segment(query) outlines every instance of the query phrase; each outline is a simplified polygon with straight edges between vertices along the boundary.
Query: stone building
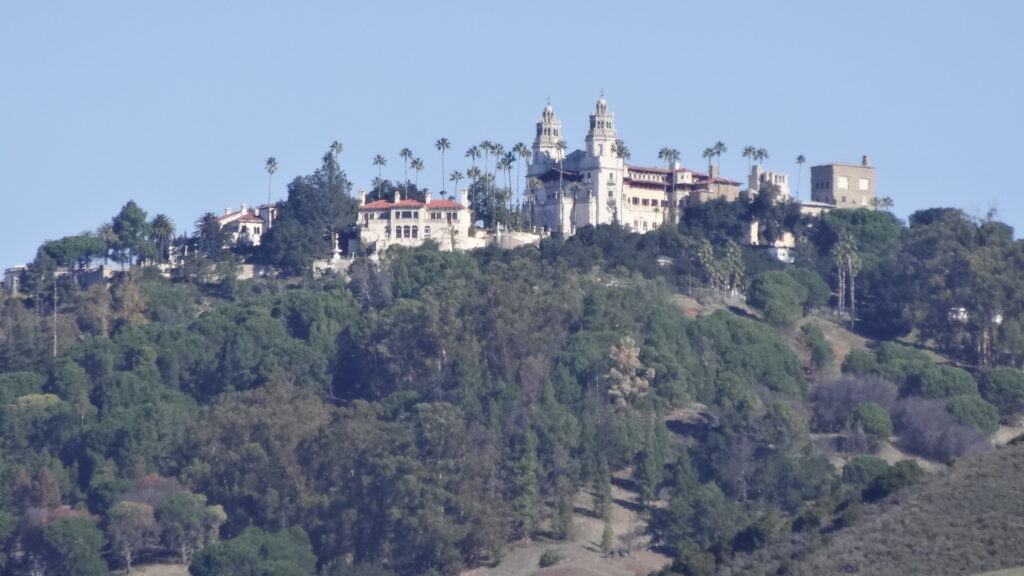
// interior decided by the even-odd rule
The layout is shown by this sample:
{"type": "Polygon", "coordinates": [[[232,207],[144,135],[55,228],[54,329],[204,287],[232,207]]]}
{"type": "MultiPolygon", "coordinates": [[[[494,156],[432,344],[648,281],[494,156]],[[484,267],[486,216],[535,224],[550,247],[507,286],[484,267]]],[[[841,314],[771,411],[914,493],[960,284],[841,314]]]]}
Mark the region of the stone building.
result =
{"type": "Polygon", "coordinates": [[[366,203],[366,192],[359,191],[358,225],[360,246],[366,251],[382,251],[391,245],[418,246],[429,240],[435,240],[441,250],[464,249],[477,246],[469,238],[472,214],[467,207],[468,189],[461,189],[459,202],[445,199],[433,199],[430,191],[425,191],[425,201],[402,200],[400,193],[396,191],[394,201],[382,200],[366,203]]]}
{"type": "Polygon", "coordinates": [[[870,164],[870,157],[865,155],[860,164],[832,163],[811,167],[811,201],[826,203],[838,208],[875,208],[876,188],[876,170],[870,164]]]}
{"type": "Polygon", "coordinates": [[[628,164],[617,154],[616,143],[618,138],[614,123],[614,114],[609,112],[606,100],[602,96],[589,118],[589,130],[585,139],[585,149],[565,154],[562,124],[549,104],[537,123],[532,158],[527,171],[528,187],[531,198],[534,224],[538,229],[548,232],[557,231],[567,235],[573,234],[578,227],[618,222],[629,229],[639,232],[655,229],[666,220],[676,222],[686,205],[721,197],[733,200],[739,196],[740,182],[719,177],[715,165],[709,175],[683,168],[677,162],[670,168],[645,167],[628,164]]]}
{"type": "Polygon", "coordinates": [[[225,214],[217,218],[221,228],[229,232],[230,242],[234,244],[241,243],[247,243],[256,246],[260,244],[262,236],[271,226],[273,220],[276,216],[277,206],[272,203],[250,208],[247,204],[242,204],[240,210],[234,211],[230,208],[225,208],[225,214]]]}

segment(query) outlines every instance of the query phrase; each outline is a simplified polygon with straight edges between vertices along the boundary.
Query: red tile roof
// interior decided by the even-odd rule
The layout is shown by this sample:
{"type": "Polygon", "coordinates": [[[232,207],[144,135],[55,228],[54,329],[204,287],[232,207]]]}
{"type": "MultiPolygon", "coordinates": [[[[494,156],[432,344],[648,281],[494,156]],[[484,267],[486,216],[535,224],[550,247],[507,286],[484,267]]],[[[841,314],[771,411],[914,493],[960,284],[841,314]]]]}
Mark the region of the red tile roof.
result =
{"type": "Polygon", "coordinates": [[[464,205],[448,200],[433,200],[428,204],[415,200],[407,199],[397,203],[393,203],[387,200],[378,200],[359,207],[359,210],[381,210],[399,208],[420,208],[425,207],[429,209],[464,209],[464,205]]]}
{"type": "Polygon", "coordinates": [[[433,209],[462,209],[465,207],[459,203],[454,202],[449,200],[432,200],[427,206],[428,208],[433,209]]]}

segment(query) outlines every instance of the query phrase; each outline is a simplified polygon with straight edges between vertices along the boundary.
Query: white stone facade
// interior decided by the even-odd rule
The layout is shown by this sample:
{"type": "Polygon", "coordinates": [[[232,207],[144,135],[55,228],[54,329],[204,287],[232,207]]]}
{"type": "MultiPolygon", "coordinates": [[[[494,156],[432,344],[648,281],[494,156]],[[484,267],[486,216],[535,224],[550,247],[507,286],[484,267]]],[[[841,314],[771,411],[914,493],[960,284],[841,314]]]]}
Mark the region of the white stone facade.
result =
{"type": "Polygon", "coordinates": [[[472,218],[472,213],[467,207],[468,190],[460,190],[460,202],[432,199],[430,191],[425,192],[425,201],[403,200],[397,191],[394,201],[382,200],[366,203],[365,192],[359,192],[358,227],[361,247],[366,250],[382,251],[393,245],[399,245],[412,247],[421,245],[428,240],[434,240],[443,251],[469,249],[478,245],[469,236],[472,218]]]}
{"type": "Polygon", "coordinates": [[[606,101],[602,96],[589,118],[589,130],[585,139],[585,150],[577,150],[567,155],[558,143],[563,140],[562,125],[550,105],[545,108],[536,128],[532,159],[527,172],[534,224],[539,230],[572,235],[578,227],[617,222],[634,231],[641,232],[654,229],[667,220],[677,221],[687,205],[719,197],[738,198],[740,183],[686,169],[676,163],[672,169],[628,165],[616,152],[617,133],[614,124],[614,114],[610,113],[606,101]]]}

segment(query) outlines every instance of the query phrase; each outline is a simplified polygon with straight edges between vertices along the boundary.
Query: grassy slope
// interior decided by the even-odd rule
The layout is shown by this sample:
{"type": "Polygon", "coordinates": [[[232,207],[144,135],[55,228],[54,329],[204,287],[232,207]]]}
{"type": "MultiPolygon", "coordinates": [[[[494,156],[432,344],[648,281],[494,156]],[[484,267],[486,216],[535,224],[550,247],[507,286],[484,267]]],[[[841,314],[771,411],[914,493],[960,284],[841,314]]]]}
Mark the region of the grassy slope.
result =
{"type": "Polygon", "coordinates": [[[836,533],[826,545],[795,564],[790,574],[870,574],[879,576],[919,574],[933,576],[970,574],[1024,565],[1024,493],[1024,444],[961,460],[947,474],[936,477],[926,484],[897,495],[894,502],[866,508],[861,520],[851,527],[836,533]]]}

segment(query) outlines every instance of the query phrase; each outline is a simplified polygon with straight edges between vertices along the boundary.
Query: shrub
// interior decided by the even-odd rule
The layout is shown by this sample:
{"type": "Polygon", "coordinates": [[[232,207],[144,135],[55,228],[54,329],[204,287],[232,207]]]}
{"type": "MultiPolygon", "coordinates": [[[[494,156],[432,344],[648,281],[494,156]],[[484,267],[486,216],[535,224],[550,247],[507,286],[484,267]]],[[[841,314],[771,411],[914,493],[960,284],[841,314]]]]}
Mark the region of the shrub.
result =
{"type": "Polygon", "coordinates": [[[553,565],[561,561],[561,557],[560,553],[553,549],[548,549],[544,551],[539,560],[539,565],[542,569],[553,565]]]}
{"type": "Polygon", "coordinates": [[[870,351],[859,349],[852,349],[846,357],[841,368],[843,373],[858,376],[877,375],[879,371],[879,365],[874,354],[870,351]]]}
{"type": "Polygon", "coordinates": [[[980,397],[974,396],[958,396],[948,401],[947,409],[957,422],[963,425],[972,426],[988,436],[995,432],[999,426],[999,414],[997,408],[980,397]]]}
{"type": "Polygon", "coordinates": [[[932,366],[909,375],[906,381],[905,393],[934,399],[949,398],[964,395],[978,396],[978,385],[969,373],[962,369],[949,366],[932,366]]]}
{"type": "Polygon", "coordinates": [[[924,476],[924,472],[914,460],[904,460],[897,463],[875,478],[863,492],[863,496],[866,501],[875,501],[883,498],[901,489],[916,483],[924,476]]]}
{"type": "Polygon", "coordinates": [[[766,321],[777,326],[791,325],[802,316],[804,303],[807,299],[807,290],[795,279],[784,271],[767,271],[756,277],[751,284],[748,296],[748,303],[763,312],[766,321]]]}
{"type": "Polygon", "coordinates": [[[876,440],[883,440],[892,435],[893,427],[891,419],[887,410],[880,405],[874,402],[864,402],[856,406],[852,413],[853,421],[861,426],[862,430],[870,437],[876,440]]]}
{"type": "Polygon", "coordinates": [[[912,452],[926,457],[944,461],[970,453],[988,450],[990,446],[981,433],[975,428],[958,424],[942,402],[912,397],[901,400],[892,411],[895,432],[900,436],[902,446],[912,452]]]}
{"type": "Polygon", "coordinates": [[[895,404],[897,397],[896,387],[892,383],[873,376],[856,378],[846,377],[820,384],[815,388],[813,396],[813,424],[816,431],[829,433],[843,431],[848,425],[851,414],[855,407],[863,403],[872,402],[887,410],[895,404]]]}
{"type": "Polygon", "coordinates": [[[885,461],[880,458],[872,456],[861,455],[852,459],[844,466],[842,478],[844,483],[862,486],[867,486],[877,477],[888,470],[889,466],[885,461]]]}
{"type": "Polygon", "coordinates": [[[981,392],[985,399],[994,404],[1002,416],[1011,416],[1024,410],[1024,371],[1009,367],[999,367],[991,370],[983,376],[981,383],[981,392]]]}
{"type": "Polygon", "coordinates": [[[824,336],[819,326],[813,323],[806,323],[801,328],[803,338],[811,353],[811,363],[815,370],[820,371],[826,369],[833,362],[835,355],[831,346],[824,336]]]}

